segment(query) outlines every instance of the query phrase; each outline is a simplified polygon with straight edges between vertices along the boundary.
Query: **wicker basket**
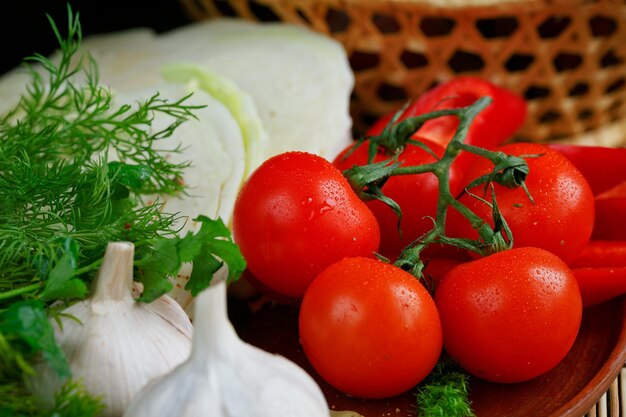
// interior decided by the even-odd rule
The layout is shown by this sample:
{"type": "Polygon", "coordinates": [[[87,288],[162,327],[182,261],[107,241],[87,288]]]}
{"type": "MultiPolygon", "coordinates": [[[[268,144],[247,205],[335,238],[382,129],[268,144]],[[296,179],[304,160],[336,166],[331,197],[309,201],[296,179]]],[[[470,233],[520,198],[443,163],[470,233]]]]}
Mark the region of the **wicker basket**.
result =
{"type": "Polygon", "coordinates": [[[436,84],[459,74],[485,77],[517,92],[528,100],[530,113],[527,122],[519,134],[519,138],[536,142],[563,141],[614,146],[626,145],[626,1],[620,0],[290,0],[180,0],[185,11],[191,19],[198,20],[221,16],[234,16],[253,20],[290,22],[305,25],[331,36],[344,45],[356,78],[352,102],[352,114],[357,132],[362,132],[376,117],[397,108],[436,84]]]}

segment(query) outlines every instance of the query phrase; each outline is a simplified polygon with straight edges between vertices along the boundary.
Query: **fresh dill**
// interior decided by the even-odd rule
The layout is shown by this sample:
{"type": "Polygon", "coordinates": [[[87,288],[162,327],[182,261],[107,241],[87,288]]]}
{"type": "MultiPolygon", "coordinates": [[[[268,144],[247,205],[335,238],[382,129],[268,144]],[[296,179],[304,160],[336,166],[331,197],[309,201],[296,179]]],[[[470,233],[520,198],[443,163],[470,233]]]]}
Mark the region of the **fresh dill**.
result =
{"type": "Polygon", "coordinates": [[[194,295],[208,286],[214,272],[226,261],[233,280],[245,269],[245,262],[222,221],[200,216],[201,228],[198,233],[179,237],[180,219],[176,213],[164,213],[158,200],[145,205],[146,196],[185,193],[182,175],[189,163],[171,163],[168,154],[180,152],[179,147],[167,148],[167,140],[182,123],[193,117],[198,106],[186,105],[188,97],[172,102],[162,99],[157,92],[151,98],[133,106],[126,104],[116,107],[110,91],[99,84],[97,63],[88,55],[78,56],[82,35],[78,12],[74,14],[68,4],[68,34],[62,36],[54,21],[47,16],[61,53],[55,60],[37,54],[25,59],[24,66],[31,76],[31,82],[13,108],[0,117],[0,415],[23,416],[96,417],[102,410],[101,402],[87,393],[72,379],[67,361],[55,341],[50,322],[58,306],[87,297],[90,283],[101,263],[107,243],[111,241],[130,241],[135,245],[136,277],[145,285],[141,301],[149,302],[172,289],[171,279],[183,262],[197,262],[198,269],[189,281],[189,289],[194,295]],[[35,372],[32,363],[43,358],[69,382],[58,394],[52,409],[41,408],[23,382],[35,372]],[[161,130],[153,131],[152,123],[157,115],[166,115],[172,122],[161,130]]]}
{"type": "MultiPolygon", "coordinates": [[[[75,60],[82,39],[80,21],[70,12],[68,16],[68,36],[64,39],[52,20],[50,22],[60,47],[61,55],[58,63],[38,54],[26,60],[33,81],[15,107],[0,119],[0,253],[0,301],[6,292],[47,280],[45,266],[58,260],[60,243],[70,236],[80,248],[78,262],[85,277],[96,269],[107,241],[130,240],[139,248],[162,236],[175,236],[176,215],[162,213],[159,204],[142,205],[140,195],[149,193],[170,194],[185,192],[179,179],[188,164],[174,164],[168,161],[167,152],[178,152],[177,147],[168,151],[156,150],[156,144],[171,136],[175,129],[186,120],[193,117],[194,106],[187,106],[183,100],[171,103],[159,98],[158,93],[135,108],[125,104],[115,109],[110,91],[98,84],[96,63],[88,56],[75,60]],[[173,122],[162,131],[149,132],[155,113],[163,113],[173,117],[173,122]]],[[[36,290],[22,296],[38,295],[36,290]]]]}
{"type": "Polygon", "coordinates": [[[417,395],[417,406],[420,417],[475,417],[469,398],[469,375],[461,369],[455,361],[444,354],[428,377],[419,385],[417,395]]]}

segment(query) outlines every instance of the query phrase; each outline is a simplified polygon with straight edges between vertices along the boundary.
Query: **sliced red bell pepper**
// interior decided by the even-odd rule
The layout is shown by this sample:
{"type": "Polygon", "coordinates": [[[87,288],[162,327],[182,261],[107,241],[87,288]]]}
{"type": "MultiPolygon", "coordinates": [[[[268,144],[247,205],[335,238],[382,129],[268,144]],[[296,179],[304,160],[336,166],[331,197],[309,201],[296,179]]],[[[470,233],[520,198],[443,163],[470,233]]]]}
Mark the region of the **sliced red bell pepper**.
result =
{"type": "MultiPolygon", "coordinates": [[[[454,78],[427,91],[410,104],[401,115],[400,120],[438,110],[462,107],[470,105],[480,98],[487,96],[492,97],[492,103],[476,117],[468,133],[465,143],[491,149],[509,139],[525,122],[527,115],[527,104],[524,99],[511,91],[484,79],[466,76],[454,78]]],[[[418,131],[419,135],[439,143],[445,146],[452,138],[458,124],[458,119],[452,115],[427,121],[418,131]]],[[[366,134],[370,135],[378,135],[393,118],[393,113],[384,116],[375,123],[366,134]]]]}
{"type": "Polygon", "coordinates": [[[584,308],[588,307],[613,299],[626,293],[626,267],[619,267],[615,268],[607,267],[601,268],[576,268],[572,269],[573,273],[577,280],[580,290],[584,308]]]}
{"type": "Polygon", "coordinates": [[[557,144],[549,144],[548,146],[564,155],[578,168],[588,181],[595,195],[599,195],[626,181],[626,148],[557,144]]]}
{"type": "Polygon", "coordinates": [[[595,197],[595,218],[594,229],[592,235],[592,239],[599,240],[626,240],[626,180],[620,184],[600,194],[595,197]]]}
{"type": "Polygon", "coordinates": [[[596,241],[592,240],[572,265],[572,270],[578,282],[584,306],[588,307],[609,300],[626,293],[626,240],[620,241],[596,241]]]}
{"type": "Polygon", "coordinates": [[[591,240],[577,259],[571,265],[572,268],[577,268],[626,267],[626,240],[617,241],[591,240]]]}
{"type": "MultiPolygon", "coordinates": [[[[510,139],[515,132],[523,125],[527,116],[527,104],[525,100],[511,91],[484,79],[473,77],[466,76],[454,78],[427,91],[411,103],[403,112],[398,121],[438,110],[458,108],[470,105],[480,98],[488,96],[492,98],[492,103],[475,118],[466,136],[465,143],[485,148],[493,148],[510,139]]],[[[454,116],[444,116],[428,121],[414,134],[446,146],[453,137],[458,125],[458,119],[454,116]]],[[[368,130],[367,136],[379,135],[392,119],[396,111],[382,117],[368,130]]],[[[470,153],[462,152],[455,162],[463,172],[479,157],[470,153]]]]}

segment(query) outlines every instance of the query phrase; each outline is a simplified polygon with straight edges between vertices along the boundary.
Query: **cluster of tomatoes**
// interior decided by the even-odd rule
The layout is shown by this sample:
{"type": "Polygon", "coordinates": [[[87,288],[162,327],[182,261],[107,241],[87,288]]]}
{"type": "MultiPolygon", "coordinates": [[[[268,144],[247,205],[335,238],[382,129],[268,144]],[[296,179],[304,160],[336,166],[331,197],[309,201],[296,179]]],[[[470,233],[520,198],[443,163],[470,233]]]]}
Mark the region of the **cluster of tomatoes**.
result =
{"type": "MultiPolygon", "coordinates": [[[[458,78],[431,90],[410,105],[399,118],[384,117],[367,134],[378,135],[385,125],[439,109],[463,107],[487,95],[493,102],[475,118],[464,140],[468,144],[523,157],[530,170],[522,188],[491,184],[498,207],[511,232],[512,248],[482,257],[462,249],[433,245],[421,254],[430,286],[393,263],[401,251],[432,229],[442,185],[433,173],[394,175],[383,184],[382,192],[401,206],[402,222],[391,208],[379,200],[361,201],[342,172],[352,166],[368,164],[367,145],[344,151],[333,162],[304,152],[288,152],[269,159],[252,174],[238,195],[233,218],[233,235],[248,263],[249,272],[272,293],[297,299],[300,310],[299,333],[306,356],[323,379],[344,393],[365,398],[391,397],[413,388],[431,372],[444,350],[471,374],[490,381],[515,382],[531,379],[550,370],[564,358],[576,339],[582,317],[583,297],[571,266],[588,245],[594,229],[596,199],[590,183],[573,162],[553,146],[519,142],[503,145],[523,123],[527,112],[523,99],[489,82],[471,78],[458,78]]],[[[493,226],[493,209],[482,185],[467,189],[472,180],[493,171],[492,161],[464,152],[452,164],[446,185],[459,202],[493,226]]],[[[437,162],[457,129],[458,121],[453,115],[427,121],[413,136],[430,150],[408,143],[397,158],[402,167],[437,162]]],[[[478,242],[477,225],[450,208],[445,223],[445,235],[478,242]]],[[[373,162],[390,158],[382,148],[373,162]]]]}

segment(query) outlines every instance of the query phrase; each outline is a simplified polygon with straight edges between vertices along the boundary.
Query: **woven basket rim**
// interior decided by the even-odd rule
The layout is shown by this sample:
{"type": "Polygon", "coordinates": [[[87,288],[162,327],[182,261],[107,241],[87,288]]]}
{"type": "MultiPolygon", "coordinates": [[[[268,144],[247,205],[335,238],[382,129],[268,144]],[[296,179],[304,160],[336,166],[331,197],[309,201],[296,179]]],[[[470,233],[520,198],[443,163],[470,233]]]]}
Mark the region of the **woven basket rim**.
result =
{"type": "MultiPolygon", "coordinates": [[[[491,6],[500,7],[506,5],[529,5],[538,6],[550,4],[552,5],[560,3],[573,7],[578,4],[583,4],[587,0],[342,0],[346,4],[358,4],[389,3],[403,5],[419,5],[440,8],[469,8],[491,6]]],[[[316,1],[334,4],[337,0],[316,0],[316,1]]]]}

